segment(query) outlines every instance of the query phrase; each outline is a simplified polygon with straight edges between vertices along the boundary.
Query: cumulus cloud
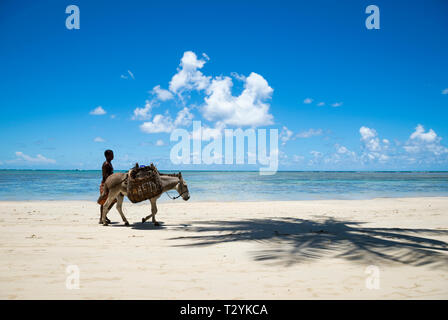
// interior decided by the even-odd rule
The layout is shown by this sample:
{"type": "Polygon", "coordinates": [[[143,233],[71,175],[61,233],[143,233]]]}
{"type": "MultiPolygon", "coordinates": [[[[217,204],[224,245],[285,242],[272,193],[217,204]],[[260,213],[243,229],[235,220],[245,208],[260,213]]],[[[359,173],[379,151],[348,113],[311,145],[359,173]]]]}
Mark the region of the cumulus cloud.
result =
{"type": "Polygon", "coordinates": [[[191,124],[193,117],[193,115],[187,107],[184,107],[183,109],[179,111],[174,122],[174,126],[176,127],[183,126],[188,126],[191,124]]]}
{"type": "Polygon", "coordinates": [[[227,125],[242,126],[256,126],[272,124],[273,117],[269,112],[270,105],[264,101],[271,97],[273,90],[262,76],[253,72],[245,79],[244,90],[239,96],[233,96],[231,92],[231,88],[233,84],[230,77],[215,77],[206,91],[205,105],[202,109],[204,118],[211,121],[219,121],[227,125]]]}
{"type": "MultiPolygon", "coordinates": [[[[360,158],[364,161],[369,161],[378,160],[382,162],[388,161],[389,157],[386,153],[387,147],[382,144],[375,129],[362,126],[359,130],[361,137],[362,146],[363,152],[360,158]]],[[[387,139],[384,140],[388,141],[387,139]]]]}
{"type": "Polygon", "coordinates": [[[100,106],[99,106],[91,111],[90,112],[91,115],[105,115],[106,113],[106,111],[100,106]]]}
{"type": "Polygon", "coordinates": [[[173,95],[169,90],[163,89],[159,86],[161,85],[158,85],[153,88],[152,93],[156,95],[157,99],[161,101],[166,101],[168,100],[173,99],[173,95]]]}
{"type": "Polygon", "coordinates": [[[410,139],[412,140],[421,141],[426,143],[430,143],[434,142],[437,138],[437,134],[435,133],[433,129],[431,129],[427,132],[426,133],[424,128],[420,123],[415,129],[415,131],[411,134],[410,139]]]}
{"type": "Polygon", "coordinates": [[[150,119],[151,115],[150,112],[152,108],[152,106],[151,104],[147,99],[144,108],[136,108],[134,111],[134,113],[132,119],[135,120],[146,120],[150,119]]]}
{"type": "Polygon", "coordinates": [[[156,146],[163,146],[164,145],[164,141],[160,139],[156,141],[156,146]]]}
{"type": "Polygon", "coordinates": [[[324,102],[321,102],[317,103],[317,106],[323,106],[326,104],[324,102]]]}
{"type": "Polygon", "coordinates": [[[207,141],[211,139],[216,139],[222,136],[223,133],[222,133],[225,126],[221,123],[217,123],[215,127],[209,127],[205,125],[203,125],[197,129],[192,132],[192,134],[191,138],[195,140],[203,140],[207,141]]]}
{"type": "MultiPolygon", "coordinates": [[[[210,58],[204,53],[200,59],[193,51],[185,51],[181,60],[177,72],[172,78],[169,84],[169,91],[163,89],[159,86],[154,87],[153,92],[159,100],[164,101],[174,98],[174,94],[184,103],[185,95],[182,94],[192,91],[197,91],[204,95],[204,100],[202,105],[198,109],[205,120],[211,121],[226,126],[249,126],[254,127],[262,125],[269,125],[273,123],[273,117],[269,112],[270,104],[266,101],[271,98],[273,90],[262,76],[254,72],[250,73],[247,77],[234,72],[230,73],[233,77],[244,83],[244,88],[240,95],[233,95],[232,91],[233,83],[231,77],[223,76],[217,76],[215,77],[204,75],[201,70],[210,58]]],[[[187,109],[178,114],[176,121],[191,123],[192,116],[191,112],[187,109]]],[[[174,127],[181,124],[175,123],[174,127]]],[[[182,122],[181,125],[187,125],[182,122]]]]}
{"type": "Polygon", "coordinates": [[[94,142],[100,142],[98,143],[105,142],[105,140],[104,139],[100,137],[96,137],[95,139],[94,137],[94,142]]]}
{"type": "Polygon", "coordinates": [[[180,66],[177,73],[173,76],[169,84],[169,88],[171,92],[177,93],[186,90],[201,90],[205,89],[209,85],[211,77],[205,75],[197,69],[202,69],[206,61],[202,59],[198,59],[195,53],[191,51],[186,51],[181,59],[180,66]]]}
{"type": "Polygon", "coordinates": [[[448,88],[442,90],[442,94],[447,95],[448,93],[448,88]]]}
{"type": "Polygon", "coordinates": [[[341,102],[337,102],[330,105],[333,107],[338,107],[342,106],[343,103],[341,102]]]}
{"type": "Polygon", "coordinates": [[[192,123],[193,115],[187,107],[185,107],[179,111],[174,121],[168,113],[164,115],[160,114],[155,115],[152,121],[148,121],[143,123],[140,127],[141,130],[146,133],[159,133],[163,132],[168,133],[178,127],[184,126],[188,126],[192,123]]]}
{"type": "Polygon", "coordinates": [[[337,154],[343,157],[347,157],[351,159],[352,160],[356,160],[357,157],[356,152],[349,150],[347,147],[337,144],[335,145],[337,154]]]}
{"type": "Polygon", "coordinates": [[[172,120],[170,116],[168,115],[164,115],[159,114],[155,115],[152,121],[147,121],[140,125],[140,128],[143,132],[148,133],[159,133],[163,132],[167,133],[171,132],[174,128],[174,125],[172,120]]]}
{"type": "Polygon", "coordinates": [[[322,129],[314,129],[312,128],[306,131],[301,132],[296,135],[297,138],[309,138],[313,136],[318,136],[322,134],[323,133],[322,129]]]}
{"type": "Polygon", "coordinates": [[[27,155],[20,151],[15,152],[15,154],[17,156],[17,160],[31,163],[40,164],[52,164],[56,163],[56,160],[47,158],[40,154],[39,153],[36,157],[32,157],[28,155],[27,155]]]}
{"type": "Polygon", "coordinates": [[[426,133],[424,127],[420,124],[418,124],[414,131],[410,136],[407,142],[403,147],[407,153],[423,153],[428,152],[436,156],[448,153],[448,148],[444,147],[441,143],[442,138],[438,136],[434,130],[430,128],[426,133]]]}

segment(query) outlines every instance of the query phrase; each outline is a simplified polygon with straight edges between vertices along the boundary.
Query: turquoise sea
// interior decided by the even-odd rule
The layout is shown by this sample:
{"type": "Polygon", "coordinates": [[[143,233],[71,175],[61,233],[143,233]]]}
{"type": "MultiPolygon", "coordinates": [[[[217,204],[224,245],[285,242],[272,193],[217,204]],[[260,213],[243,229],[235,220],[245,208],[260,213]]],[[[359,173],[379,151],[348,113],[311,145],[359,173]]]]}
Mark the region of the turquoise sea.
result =
{"type": "MultiPolygon", "coordinates": [[[[270,200],[300,200],[323,199],[366,199],[380,197],[448,196],[448,172],[279,172],[271,176],[261,176],[256,172],[183,171],[183,175],[188,184],[192,201],[247,201],[270,200]]],[[[101,177],[101,171],[21,170],[0,170],[0,200],[89,200],[96,201],[101,177]]],[[[161,200],[172,201],[167,196],[163,195],[161,200]]],[[[175,191],[170,191],[173,196],[175,191]]]]}

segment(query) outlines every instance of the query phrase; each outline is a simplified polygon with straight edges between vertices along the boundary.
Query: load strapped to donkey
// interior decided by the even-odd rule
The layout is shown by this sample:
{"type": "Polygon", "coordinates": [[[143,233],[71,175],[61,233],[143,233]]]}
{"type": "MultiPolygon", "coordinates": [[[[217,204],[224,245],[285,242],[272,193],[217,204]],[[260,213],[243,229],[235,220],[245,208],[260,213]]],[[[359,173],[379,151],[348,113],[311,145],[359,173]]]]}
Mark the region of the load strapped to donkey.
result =
{"type": "Polygon", "coordinates": [[[160,176],[161,175],[152,162],[150,166],[143,166],[139,167],[138,162],[133,169],[129,170],[127,180],[127,196],[129,200],[133,203],[137,203],[152,198],[161,194],[162,192],[162,184],[160,176]]]}

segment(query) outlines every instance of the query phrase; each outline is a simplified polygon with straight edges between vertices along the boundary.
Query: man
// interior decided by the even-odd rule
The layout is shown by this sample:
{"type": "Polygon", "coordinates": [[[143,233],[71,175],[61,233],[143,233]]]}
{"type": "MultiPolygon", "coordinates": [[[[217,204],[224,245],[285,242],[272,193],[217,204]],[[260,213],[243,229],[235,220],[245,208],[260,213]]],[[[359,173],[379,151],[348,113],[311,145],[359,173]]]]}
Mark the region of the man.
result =
{"type": "MultiPolygon", "coordinates": [[[[113,168],[112,163],[111,163],[114,158],[114,154],[113,151],[108,149],[104,153],[106,160],[103,164],[102,167],[102,181],[100,185],[100,194],[102,194],[105,182],[108,177],[113,174],[113,168]]],[[[100,211],[100,217],[99,221],[100,225],[102,223],[101,219],[103,208],[103,206],[107,199],[107,193],[104,198],[99,201],[100,206],[101,204],[100,211]]],[[[116,198],[113,203],[110,205],[109,210],[111,209],[113,205],[117,202],[116,198]]],[[[107,223],[110,223],[110,219],[106,218],[107,223]]]]}

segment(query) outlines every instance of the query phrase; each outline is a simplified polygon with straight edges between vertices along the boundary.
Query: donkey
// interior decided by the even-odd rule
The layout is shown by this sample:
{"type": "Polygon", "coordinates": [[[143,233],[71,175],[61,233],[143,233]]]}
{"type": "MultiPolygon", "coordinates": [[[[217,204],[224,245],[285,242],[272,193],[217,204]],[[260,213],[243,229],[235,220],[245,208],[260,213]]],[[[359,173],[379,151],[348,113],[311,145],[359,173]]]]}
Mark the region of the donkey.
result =
{"type": "MultiPolygon", "coordinates": [[[[111,206],[115,199],[117,200],[116,208],[126,226],[130,225],[123,213],[122,207],[124,196],[127,196],[127,181],[128,173],[113,173],[106,181],[103,192],[98,200],[104,198],[108,191],[107,199],[103,207],[101,221],[105,227],[108,225],[106,217],[111,206]]],[[[174,198],[182,197],[183,200],[187,201],[190,197],[188,187],[180,172],[177,174],[160,174],[162,186],[162,190],[161,194],[149,199],[151,206],[151,214],[144,218],[142,218],[142,223],[146,222],[150,217],[155,226],[159,226],[159,223],[156,221],[155,216],[158,212],[156,201],[165,192],[171,190],[176,190],[179,195],[174,198]]]]}

